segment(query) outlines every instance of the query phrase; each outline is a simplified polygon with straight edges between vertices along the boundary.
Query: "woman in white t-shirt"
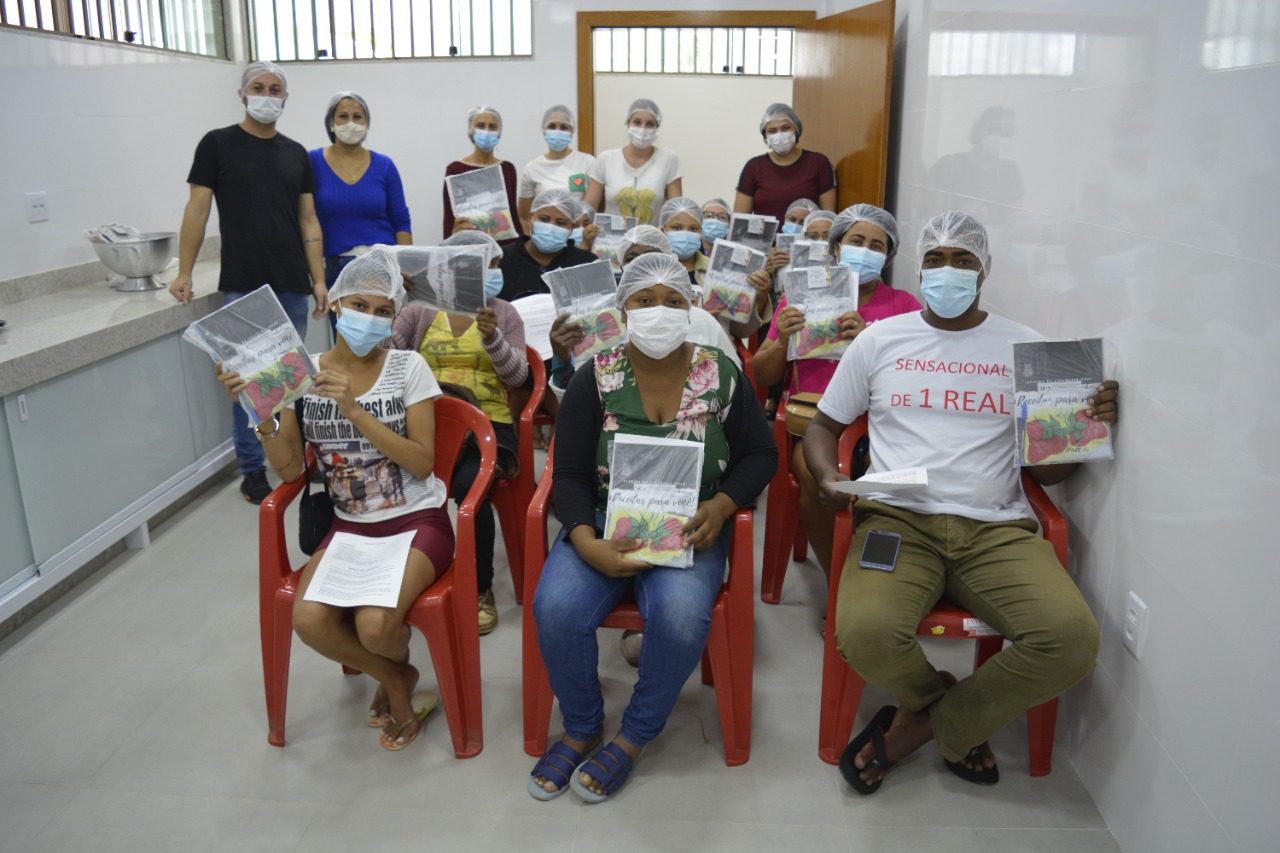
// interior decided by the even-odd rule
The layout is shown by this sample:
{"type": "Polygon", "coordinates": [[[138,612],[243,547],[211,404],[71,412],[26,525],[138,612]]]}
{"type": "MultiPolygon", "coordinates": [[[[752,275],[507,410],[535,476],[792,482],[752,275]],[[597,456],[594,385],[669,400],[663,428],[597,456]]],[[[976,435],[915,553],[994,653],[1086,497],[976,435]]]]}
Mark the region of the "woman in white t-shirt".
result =
{"type": "MultiPolygon", "coordinates": [[[[305,476],[305,440],[314,450],[334,506],[334,523],[303,571],[295,596],[292,625],[300,638],[322,655],[374,677],[380,684],[368,713],[368,726],[381,728],[380,743],[386,750],[401,750],[414,740],[439,698],[432,692],[414,693],[420,673],[408,663],[409,630],[403,620],[415,600],[452,562],[454,535],[445,505],[446,486],[433,476],[435,435],[433,401],[442,392],[424,358],[416,351],[385,349],[378,345],[392,334],[392,322],[404,299],[404,288],[398,264],[388,249],[376,248],[346,265],[330,292],[330,304],[337,313],[335,347],[316,358],[318,370],[311,391],[302,400],[302,426],[293,407],[282,410],[277,420],[260,423],[255,430],[271,466],[286,483],[305,476]],[[370,606],[346,608],[306,600],[308,585],[334,534],[342,531],[372,538],[414,533],[395,609],[370,606]]],[[[247,384],[237,373],[219,373],[219,378],[234,398],[247,384]]]]}
{"type": "Polygon", "coordinates": [[[657,105],[649,99],[636,99],[628,109],[626,121],[630,142],[619,149],[606,150],[599,155],[590,171],[586,203],[608,214],[635,218],[637,224],[651,224],[656,222],[659,210],[666,199],[682,196],[682,182],[678,155],[668,149],[655,147],[663,115],[657,105]]]}
{"type": "Polygon", "coordinates": [[[572,148],[575,120],[572,110],[563,105],[554,105],[545,112],[542,121],[542,130],[548,149],[545,153],[529,161],[520,175],[518,197],[518,213],[526,233],[531,233],[531,206],[533,198],[544,191],[557,189],[569,192],[576,201],[582,201],[587,191],[588,173],[595,161],[594,156],[572,148]]]}

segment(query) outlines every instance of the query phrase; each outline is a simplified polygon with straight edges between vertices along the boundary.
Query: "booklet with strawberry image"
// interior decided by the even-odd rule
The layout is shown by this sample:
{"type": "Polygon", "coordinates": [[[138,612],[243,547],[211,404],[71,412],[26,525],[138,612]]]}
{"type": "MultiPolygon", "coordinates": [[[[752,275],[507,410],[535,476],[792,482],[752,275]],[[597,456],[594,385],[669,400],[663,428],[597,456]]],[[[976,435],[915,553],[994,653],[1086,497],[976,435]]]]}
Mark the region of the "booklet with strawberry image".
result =
{"type": "Polygon", "coordinates": [[[620,274],[622,267],[622,258],[618,250],[621,242],[628,231],[636,226],[636,218],[607,214],[596,214],[594,223],[599,229],[591,250],[596,256],[608,262],[613,273],[620,274]]]}
{"type": "Polygon", "coordinates": [[[600,351],[619,345],[626,340],[624,323],[616,302],[616,284],[609,264],[605,259],[587,264],[550,270],[542,275],[542,279],[549,287],[557,316],[569,314],[569,322],[580,324],[585,337],[572,349],[573,362],[575,366],[600,351]]]}
{"type": "Polygon", "coordinates": [[[740,213],[734,213],[731,217],[728,236],[730,242],[748,246],[762,252],[768,252],[773,245],[779,229],[779,222],[775,217],[764,215],[740,213]]]}
{"type": "Polygon", "coordinates": [[[804,314],[805,325],[788,339],[788,360],[822,359],[839,360],[852,341],[841,337],[840,318],[851,310],[857,310],[857,284],[850,268],[838,265],[830,268],[819,266],[784,270],[780,275],[788,304],[804,314]]]}
{"type": "Polygon", "coordinates": [[[609,448],[609,483],[604,537],[608,539],[635,539],[641,542],[640,548],[626,553],[627,558],[662,566],[686,568],[693,564],[693,549],[685,541],[683,529],[698,509],[704,446],[699,442],[618,433],[609,448]]]}
{"type": "Polygon", "coordinates": [[[455,218],[467,218],[480,230],[499,241],[513,239],[518,236],[511,211],[500,166],[496,164],[455,175],[446,176],[446,188],[455,218]]]}
{"type": "Polygon", "coordinates": [[[756,295],[755,287],[746,280],[750,274],[765,267],[766,253],[747,246],[725,240],[715,240],[709,260],[709,265],[703,283],[703,309],[714,316],[727,318],[731,322],[744,322],[750,319],[756,295]]]}
{"type": "Polygon", "coordinates": [[[1100,338],[1078,340],[1014,343],[1014,393],[1018,465],[1025,466],[1078,462],[1114,458],[1110,425],[1087,416],[1088,402],[1104,379],[1103,346],[1100,338]]]}
{"type": "Polygon", "coordinates": [[[316,368],[301,339],[269,285],[264,286],[191,324],[183,334],[184,339],[209,354],[215,363],[221,363],[224,371],[238,373],[248,384],[238,397],[253,426],[270,418],[302,396],[310,387],[316,368]]]}

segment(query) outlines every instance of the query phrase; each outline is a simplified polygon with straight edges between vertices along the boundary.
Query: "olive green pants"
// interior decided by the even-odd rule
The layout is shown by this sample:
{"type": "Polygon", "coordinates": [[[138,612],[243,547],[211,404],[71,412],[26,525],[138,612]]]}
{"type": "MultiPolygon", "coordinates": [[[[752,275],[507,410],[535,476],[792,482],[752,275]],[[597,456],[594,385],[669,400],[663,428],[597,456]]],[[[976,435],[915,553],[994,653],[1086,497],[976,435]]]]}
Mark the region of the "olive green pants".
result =
{"type": "Polygon", "coordinates": [[[1098,652],[1098,627],[1080,592],[1058,562],[1050,544],[1036,534],[1036,521],[982,522],[954,515],[924,515],[866,499],[855,505],[856,531],[838,591],[835,636],[842,656],[867,682],[887,688],[902,706],[916,713],[929,708],[934,735],[943,757],[956,762],[1025,710],[1055,697],[1084,677],[1093,668],[1098,652]],[[918,623],[942,597],[969,611],[1013,642],[976,671],[947,690],[915,639],[918,623]],[[858,563],[864,539],[873,530],[896,532],[902,536],[895,572],[862,569],[858,563]]]}

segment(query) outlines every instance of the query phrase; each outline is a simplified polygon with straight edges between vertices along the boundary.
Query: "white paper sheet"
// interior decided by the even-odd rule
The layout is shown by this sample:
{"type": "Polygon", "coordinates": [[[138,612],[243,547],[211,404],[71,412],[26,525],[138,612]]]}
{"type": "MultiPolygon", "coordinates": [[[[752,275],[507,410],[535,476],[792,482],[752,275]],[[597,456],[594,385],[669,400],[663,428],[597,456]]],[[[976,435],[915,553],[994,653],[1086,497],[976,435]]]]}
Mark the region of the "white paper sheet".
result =
{"type": "Polygon", "coordinates": [[[535,294],[517,299],[511,303],[523,319],[526,343],[534,348],[544,361],[552,357],[552,348],[549,338],[549,332],[557,316],[555,310],[552,296],[548,294],[535,294]]]}
{"type": "Polygon", "coordinates": [[[857,495],[892,492],[924,487],[928,485],[927,469],[922,468],[910,468],[865,475],[857,480],[834,483],[835,490],[846,494],[857,495]]]}
{"type": "Polygon", "coordinates": [[[394,536],[375,538],[340,532],[333,536],[312,578],[304,599],[341,607],[374,606],[393,608],[397,605],[406,563],[414,536],[413,530],[394,536]]]}

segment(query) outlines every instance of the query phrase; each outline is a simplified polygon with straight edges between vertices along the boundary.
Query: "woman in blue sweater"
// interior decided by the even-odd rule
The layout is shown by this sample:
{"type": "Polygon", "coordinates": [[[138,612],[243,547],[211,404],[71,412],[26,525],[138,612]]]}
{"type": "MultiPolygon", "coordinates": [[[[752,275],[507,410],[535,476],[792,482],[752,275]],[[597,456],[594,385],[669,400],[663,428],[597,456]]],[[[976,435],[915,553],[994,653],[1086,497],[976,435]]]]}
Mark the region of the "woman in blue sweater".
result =
{"type": "Polygon", "coordinates": [[[343,267],[367,247],[378,244],[412,244],[410,217],[399,172],[389,157],[369,150],[363,144],[369,125],[369,112],[365,98],[354,92],[338,92],[331,98],[325,114],[325,130],[332,144],[309,152],[316,183],[315,204],[323,235],[326,283],[332,287],[343,267]]]}

